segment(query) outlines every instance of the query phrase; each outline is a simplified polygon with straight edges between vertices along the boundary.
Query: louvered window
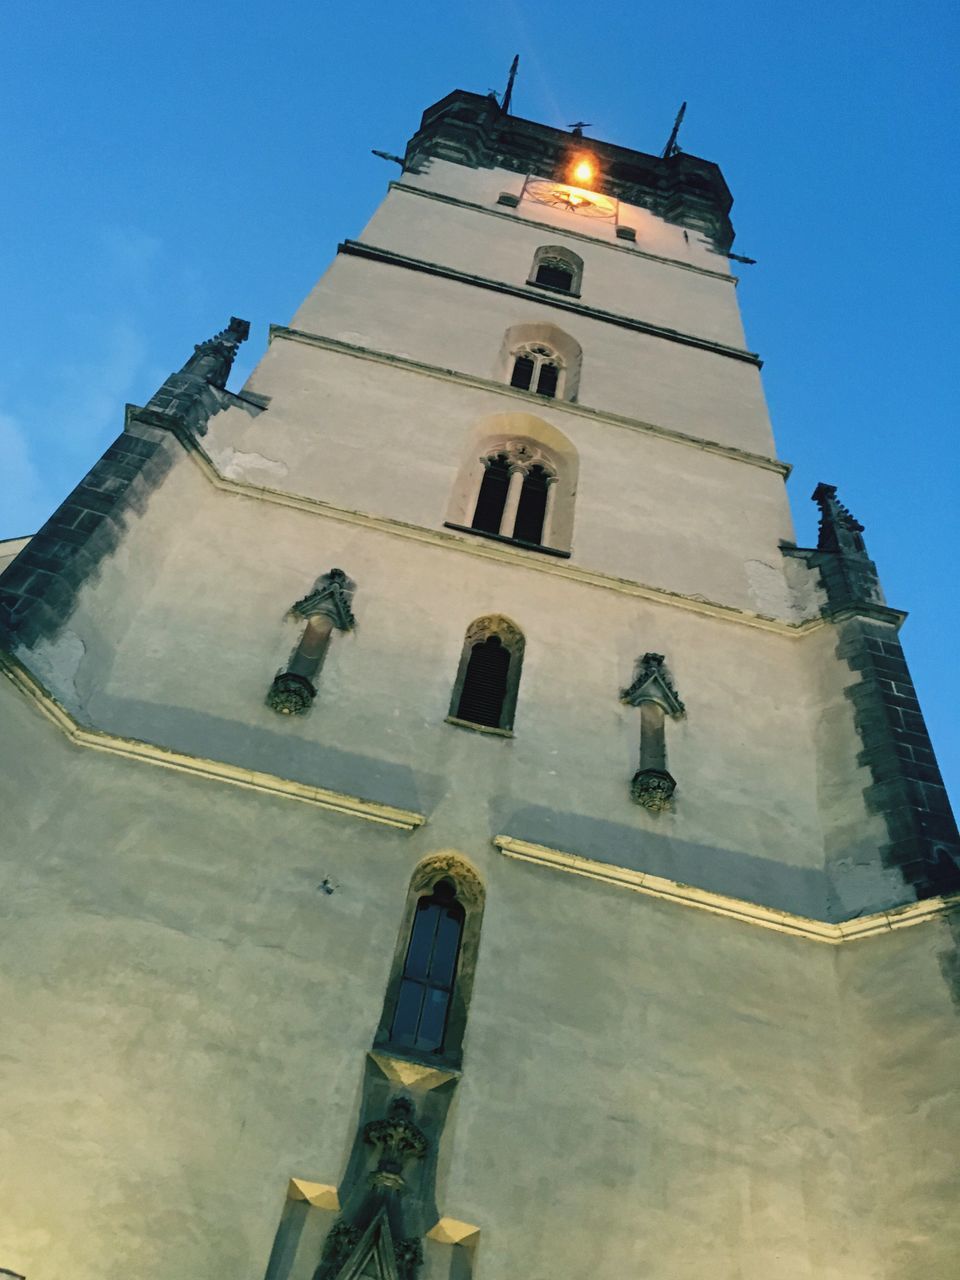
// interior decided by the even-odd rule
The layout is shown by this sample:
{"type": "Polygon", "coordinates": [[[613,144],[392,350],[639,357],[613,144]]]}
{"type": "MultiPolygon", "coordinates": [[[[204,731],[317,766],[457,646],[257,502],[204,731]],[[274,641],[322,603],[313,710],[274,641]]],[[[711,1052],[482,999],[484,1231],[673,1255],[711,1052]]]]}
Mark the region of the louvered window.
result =
{"type": "Polygon", "coordinates": [[[535,362],[530,356],[518,355],[514,363],[510,385],[517,388],[527,390],[531,388],[535,367],[535,362]]]}
{"type": "Polygon", "coordinates": [[[457,900],[454,886],[445,879],[437,883],[431,896],[421,898],[417,905],[396,1003],[390,1038],[394,1044],[427,1052],[442,1051],[464,921],[464,909],[457,900]]]}
{"type": "Polygon", "coordinates": [[[537,545],[541,543],[546,510],[548,482],[547,474],[541,466],[534,465],[524,478],[518,506],[513,535],[515,539],[537,545]]]}
{"type": "Polygon", "coordinates": [[[471,527],[474,529],[495,534],[499,532],[507,495],[509,480],[508,459],[502,454],[487,460],[471,527]]]}
{"type": "Polygon", "coordinates": [[[473,646],[468,663],[458,708],[456,714],[458,718],[476,724],[497,728],[502,727],[504,701],[507,690],[507,679],[510,662],[510,654],[498,636],[492,635],[473,646]]]}
{"type": "Polygon", "coordinates": [[[555,398],[558,384],[559,370],[556,364],[548,362],[541,363],[537,385],[537,393],[546,397],[555,398]]]}

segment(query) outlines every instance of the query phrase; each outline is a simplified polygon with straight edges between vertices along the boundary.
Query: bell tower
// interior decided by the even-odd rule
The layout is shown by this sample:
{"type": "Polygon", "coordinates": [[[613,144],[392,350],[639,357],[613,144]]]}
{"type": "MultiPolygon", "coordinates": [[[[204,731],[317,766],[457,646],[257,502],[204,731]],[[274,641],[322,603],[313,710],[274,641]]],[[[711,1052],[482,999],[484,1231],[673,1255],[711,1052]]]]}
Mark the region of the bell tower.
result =
{"type": "Polygon", "coordinates": [[[675,149],[653,155],[517,118],[491,97],[456,90],[427,110],[370,224],[348,240],[239,392],[226,386],[245,320],[204,341],[145,406],[129,406],[119,438],[1,575],[4,829],[0,993],[7,1013],[0,1132],[0,1269],[31,1280],[165,1280],[174,1269],[197,1280],[498,1280],[516,1277],[910,1280],[951,1275],[960,1246],[957,1214],[960,841],[898,637],[905,614],[886,601],[860,524],[826,482],[813,493],[821,515],[817,547],[798,547],[754,353],[739,320],[730,193],[717,164],[675,149]]]}

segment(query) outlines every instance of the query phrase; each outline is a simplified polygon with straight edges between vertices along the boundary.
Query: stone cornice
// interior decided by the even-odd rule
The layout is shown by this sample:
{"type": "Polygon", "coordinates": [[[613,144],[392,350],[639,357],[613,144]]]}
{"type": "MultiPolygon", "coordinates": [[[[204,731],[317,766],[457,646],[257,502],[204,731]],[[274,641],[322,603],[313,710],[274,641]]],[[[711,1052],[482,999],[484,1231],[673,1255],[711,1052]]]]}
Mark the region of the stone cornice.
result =
{"type": "Polygon", "coordinates": [[[301,330],[272,324],[269,329],[269,341],[279,338],[298,342],[339,353],[493,393],[529,407],[533,403],[544,409],[580,417],[659,438],[776,472],[785,478],[789,476],[793,466],[773,458],[662,426],[562,399],[545,400],[534,392],[513,388],[493,379],[449,369],[301,330]]]}
{"type": "Polygon", "coordinates": [[[500,834],[492,842],[505,856],[599,881],[613,886],[791,936],[834,945],[886,934],[944,916],[954,909],[960,909],[960,894],[935,897],[836,923],[797,915],[744,900],[726,896],[644,872],[637,871],[500,834]]]}
{"type": "Polygon", "coordinates": [[[12,655],[0,651],[0,670],[23,695],[74,744],[92,749],[259,792],[298,800],[324,809],[410,832],[427,822],[424,815],[344,793],[306,784],[272,774],[224,762],[194,756],[141,740],[125,738],[83,725],[12,655]]]}
{"type": "Polygon", "coordinates": [[[634,245],[630,247],[601,240],[573,229],[564,228],[519,214],[515,209],[510,213],[456,197],[414,186],[396,180],[389,183],[389,189],[419,196],[487,215],[515,222],[567,238],[571,238],[620,253],[707,276],[737,286],[740,278],[730,273],[718,271],[647,251],[634,245]]]}
{"type": "Polygon", "coordinates": [[[756,353],[587,305],[557,294],[547,294],[536,288],[508,283],[462,271],[354,240],[347,240],[338,245],[338,253],[358,257],[403,269],[413,270],[452,281],[526,300],[600,322],[698,349],[749,364],[759,369],[763,362],[756,353]]]}

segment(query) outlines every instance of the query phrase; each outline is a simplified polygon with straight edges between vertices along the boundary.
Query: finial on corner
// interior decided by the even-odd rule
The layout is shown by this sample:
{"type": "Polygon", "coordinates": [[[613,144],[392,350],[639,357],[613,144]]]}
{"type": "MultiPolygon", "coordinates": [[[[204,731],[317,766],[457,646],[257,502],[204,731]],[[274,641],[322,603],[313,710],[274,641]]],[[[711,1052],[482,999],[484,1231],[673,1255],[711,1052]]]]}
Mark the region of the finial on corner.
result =
{"type": "Polygon", "coordinates": [[[866,547],[861,535],[865,528],[838,499],[836,486],[820,482],[811,497],[818,504],[821,513],[817,549],[823,551],[840,551],[866,555],[866,547]]]}

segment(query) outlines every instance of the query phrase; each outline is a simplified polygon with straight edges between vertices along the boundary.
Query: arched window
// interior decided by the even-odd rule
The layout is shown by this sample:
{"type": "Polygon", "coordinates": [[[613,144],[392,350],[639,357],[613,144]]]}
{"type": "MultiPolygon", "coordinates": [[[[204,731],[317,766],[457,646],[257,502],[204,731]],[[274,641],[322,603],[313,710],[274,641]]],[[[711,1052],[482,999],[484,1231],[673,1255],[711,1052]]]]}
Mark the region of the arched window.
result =
{"type": "Polygon", "coordinates": [[[563,364],[558,354],[548,346],[541,344],[527,344],[513,353],[513,364],[510,385],[518,389],[531,390],[540,395],[550,398],[556,398],[563,364]]]}
{"type": "Polygon", "coordinates": [[[442,879],[437,882],[431,895],[418,899],[389,1035],[394,1045],[431,1053],[442,1051],[464,921],[464,909],[456,899],[456,888],[450,880],[442,879]]]}
{"type": "Polygon", "coordinates": [[[469,864],[454,853],[433,854],[417,867],[412,877],[375,1047],[458,1067],[476,959],[484,897],[482,882],[469,864]]]}
{"type": "Polygon", "coordinates": [[[475,530],[513,539],[532,546],[548,545],[556,484],[558,475],[556,467],[543,451],[522,442],[514,441],[482,459],[484,471],[470,527],[475,530]]]}
{"type": "Polygon", "coordinates": [[[514,624],[502,616],[491,616],[476,620],[467,630],[452,697],[448,721],[465,726],[510,735],[512,731],[522,664],[524,637],[514,624]]]}
{"type": "Polygon", "coordinates": [[[564,246],[540,246],[535,254],[528,283],[552,290],[579,296],[582,281],[583,261],[577,254],[564,246]]]}

